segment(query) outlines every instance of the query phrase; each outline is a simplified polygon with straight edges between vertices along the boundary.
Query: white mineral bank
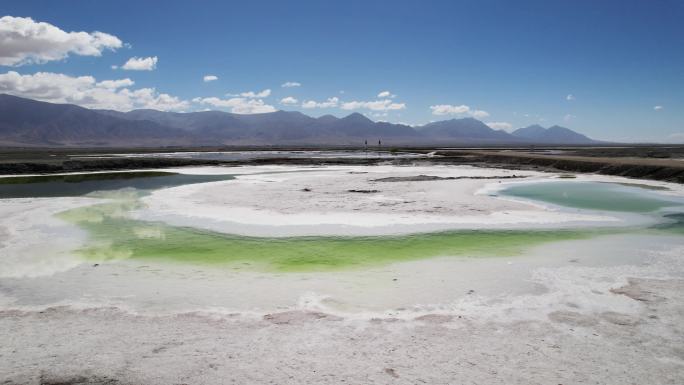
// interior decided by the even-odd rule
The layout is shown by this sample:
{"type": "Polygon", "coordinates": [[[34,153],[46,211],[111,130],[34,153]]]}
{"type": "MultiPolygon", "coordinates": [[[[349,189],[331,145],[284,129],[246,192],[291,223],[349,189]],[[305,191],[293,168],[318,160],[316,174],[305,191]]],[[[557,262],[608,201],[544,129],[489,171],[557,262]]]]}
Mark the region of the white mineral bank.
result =
{"type": "MultiPolygon", "coordinates": [[[[291,384],[459,384],[528,384],[623,383],[680,384],[684,376],[684,300],[684,247],[681,236],[648,234],[607,236],[584,240],[559,242],[532,248],[525,255],[484,259],[443,257],[362,269],[320,273],[280,273],[244,272],[223,268],[123,260],[92,266],[69,253],[85,241],[85,234],[52,216],[56,212],[98,202],[90,197],[0,200],[0,379],[7,384],[85,383],[154,384],[241,384],[264,383],[291,384]]],[[[501,228],[626,224],[631,217],[564,210],[488,196],[499,184],[498,180],[467,179],[426,182],[371,182],[381,177],[426,175],[453,176],[528,175],[539,182],[555,176],[549,174],[464,167],[261,167],[181,169],[182,172],[242,174],[237,180],[159,190],[145,200],[149,207],[136,213],[138,217],[229,232],[244,226],[243,233],[279,235],[310,234],[318,226],[322,233],[394,233],[446,228],[496,227],[501,228]],[[379,193],[349,193],[350,189],[378,189],[379,193]]],[[[642,183],[671,187],[669,194],[682,195],[680,186],[651,182],[642,183]]],[[[591,176],[581,179],[619,181],[623,179],[591,176]]],[[[519,182],[508,178],[500,184],[519,182]]]]}
{"type": "MultiPolygon", "coordinates": [[[[459,179],[413,182],[388,182],[374,181],[381,178],[428,175],[446,178],[482,178],[524,176],[526,181],[549,177],[542,173],[468,167],[410,166],[348,167],[307,168],[294,172],[285,167],[256,167],[224,168],[226,173],[239,174],[235,180],[183,186],[156,191],[143,200],[147,208],[136,213],[136,217],[160,221],[175,225],[196,227],[224,233],[257,236],[346,235],[383,235],[456,229],[532,227],[541,228],[607,224],[619,225],[621,220],[615,215],[561,211],[536,204],[492,197],[485,191],[488,185],[503,185],[519,179],[459,179]]],[[[184,172],[205,172],[201,169],[180,170],[184,172]]]]}

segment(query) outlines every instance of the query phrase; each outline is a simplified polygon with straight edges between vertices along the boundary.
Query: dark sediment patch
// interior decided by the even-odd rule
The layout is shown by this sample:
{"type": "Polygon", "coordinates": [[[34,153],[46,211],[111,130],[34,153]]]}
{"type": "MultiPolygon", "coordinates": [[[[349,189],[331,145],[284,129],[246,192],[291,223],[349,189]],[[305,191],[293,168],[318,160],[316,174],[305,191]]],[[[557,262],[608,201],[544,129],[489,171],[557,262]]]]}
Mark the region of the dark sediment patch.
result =
{"type": "MultiPolygon", "coordinates": [[[[40,377],[38,384],[43,385],[125,385],[134,385],[128,382],[122,382],[115,378],[104,376],[100,376],[87,374],[81,375],[56,375],[43,373],[40,377]]],[[[9,384],[14,384],[13,382],[9,382],[9,384]]]]}
{"type": "Polygon", "coordinates": [[[639,323],[639,318],[631,316],[627,314],[620,313],[612,311],[602,312],[600,317],[609,322],[617,325],[628,326],[633,326],[639,323]]]}
{"type": "Polygon", "coordinates": [[[425,175],[421,174],[416,176],[394,177],[379,178],[370,181],[377,182],[412,182],[427,181],[450,180],[473,179],[473,180],[488,179],[504,179],[525,178],[526,176],[511,175],[499,176],[468,176],[448,177],[444,177],[429,175],[425,175]]]}
{"type": "Polygon", "coordinates": [[[414,320],[432,324],[441,324],[451,322],[454,318],[455,317],[451,315],[435,314],[425,314],[427,315],[420,316],[415,318],[414,320]]]}
{"type": "Polygon", "coordinates": [[[647,280],[630,278],[627,285],[610,290],[613,294],[624,295],[638,301],[648,303],[661,302],[665,300],[665,298],[656,294],[651,290],[645,288],[654,284],[658,283],[658,280],[647,280]]]}
{"type": "Polygon", "coordinates": [[[341,321],[343,318],[322,312],[304,311],[294,310],[292,311],[288,311],[277,313],[268,314],[263,317],[264,320],[278,325],[293,324],[305,322],[310,322],[322,320],[323,321],[341,321]]]}
{"type": "Polygon", "coordinates": [[[570,311],[555,311],[548,314],[549,319],[554,322],[561,323],[573,326],[583,327],[587,327],[595,325],[598,322],[596,318],[576,312],[570,311]]]}
{"type": "Polygon", "coordinates": [[[349,189],[348,192],[355,193],[362,193],[366,194],[377,193],[379,192],[379,190],[371,189],[349,189]]]}

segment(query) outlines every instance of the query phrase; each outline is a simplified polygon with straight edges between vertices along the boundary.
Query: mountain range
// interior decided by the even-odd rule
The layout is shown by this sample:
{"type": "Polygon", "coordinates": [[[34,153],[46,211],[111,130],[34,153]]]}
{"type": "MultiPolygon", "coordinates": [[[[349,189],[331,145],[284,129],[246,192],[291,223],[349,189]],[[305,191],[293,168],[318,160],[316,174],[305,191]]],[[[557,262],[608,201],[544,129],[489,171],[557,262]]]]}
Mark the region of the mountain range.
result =
{"type": "Polygon", "coordinates": [[[142,109],[127,112],[89,109],[69,104],[54,104],[0,93],[0,145],[11,146],[120,146],[127,147],[150,146],[241,145],[362,145],[365,141],[375,145],[379,139],[386,145],[491,145],[518,144],[590,144],[598,142],[567,128],[556,126],[546,128],[536,125],[518,129],[511,133],[501,130],[495,130],[475,118],[450,119],[417,126],[372,121],[362,114],[354,113],[342,118],[326,115],[316,118],[294,111],[280,111],[250,115],[213,111],[179,113],[142,109]]]}

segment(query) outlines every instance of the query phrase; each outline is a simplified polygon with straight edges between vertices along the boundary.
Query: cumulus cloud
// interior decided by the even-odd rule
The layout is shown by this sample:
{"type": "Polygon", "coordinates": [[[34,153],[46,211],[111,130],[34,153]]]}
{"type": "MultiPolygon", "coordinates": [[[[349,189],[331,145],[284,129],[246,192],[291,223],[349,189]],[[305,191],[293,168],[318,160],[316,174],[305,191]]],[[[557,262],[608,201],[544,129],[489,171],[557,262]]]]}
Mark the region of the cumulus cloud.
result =
{"type": "Polygon", "coordinates": [[[382,99],[384,100],[366,101],[354,101],[346,102],[341,104],[341,108],[345,110],[368,109],[372,111],[377,111],[400,110],[405,109],[406,107],[405,103],[395,103],[389,99],[382,99]]]}
{"type": "Polygon", "coordinates": [[[574,101],[576,99],[574,95],[573,94],[569,94],[566,96],[566,100],[569,101],[574,101]]]}
{"type": "Polygon", "coordinates": [[[395,98],[396,96],[397,95],[393,94],[389,91],[382,91],[376,96],[379,98],[395,98]]]}
{"type": "Polygon", "coordinates": [[[465,105],[453,105],[444,104],[440,105],[436,105],[430,106],[433,115],[462,115],[466,114],[479,119],[489,117],[489,112],[482,110],[472,110],[469,106],[465,105]]]}
{"type": "Polygon", "coordinates": [[[297,82],[289,81],[282,84],[281,87],[285,88],[300,87],[301,85],[301,83],[297,82]]]}
{"type": "Polygon", "coordinates": [[[22,75],[13,71],[0,75],[0,92],[48,102],[74,104],[89,108],[106,109],[125,111],[140,108],[145,108],[161,110],[183,110],[190,106],[188,102],[167,94],[157,92],[154,88],[130,89],[134,83],[131,79],[105,80],[98,82],[91,76],[82,76],[74,77],[58,73],[40,72],[34,74],[22,75]]]}
{"type": "Polygon", "coordinates": [[[119,67],[124,70],[147,71],[151,71],[155,69],[158,61],[157,55],[153,57],[148,57],[144,58],[140,57],[131,57],[123,66],[119,67]]]}
{"type": "Polygon", "coordinates": [[[270,96],[271,92],[271,89],[266,89],[264,90],[259,92],[249,91],[236,94],[231,94],[229,93],[224,96],[232,97],[253,98],[264,98],[270,96]]]}
{"type": "Polygon", "coordinates": [[[208,97],[206,98],[194,98],[192,101],[199,104],[208,105],[221,108],[229,108],[231,112],[239,114],[250,114],[274,112],[277,110],[274,107],[265,103],[262,99],[258,99],[242,97],[234,97],[227,99],[222,99],[215,97],[208,97]]]}
{"type": "Polygon", "coordinates": [[[656,111],[659,111],[664,109],[664,107],[660,105],[657,105],[652,108],[656,111]]]}
{"type": "Polygon", "coordinates": [[[430,107],[433,115],[453,115],[462,114],[466,113],[470,111],[470,107],[466,105],[434,105],[430,107]]]}
{"type": "Polygon", "coordinates": [[[470,113],[470,115],[474,117],[479,119],[488,117],[490,115],[487,111],[481,110],[472,110],[470,113]]]}
{"type": "Polygon", "coordinates": [[[512,129],[512,125],[510,123],[506,122],[487,122],[486,125],[493,129],[500,130],[508,130],[512,129]]]}
{"type": "Polygon", "coordinates": [[[96,83],[97,86],[109,89],[114,89],[126,87],[130,87],[130,86],[134,85],[134,81],[128,78],[124,78],[126,79],[110,80],[106,80],[96,83]]]}
{"type": "Polygon", "coordinates": [[[0,65],[9,66],[19,66],[32,63],[41,64],[51,61],[64,59],[71,54],[85,56],[100,56],[105,49],[114,50],[121,48],[123,44],[121,40],[115,36],[101,32],[66,32],[51,24],[44,22],[37,22],[30,18],[6,16],[0,18],[0,65]]]}
{"type": "Polygon", "coordinates": [[[298,100],[295,98],[291,96],[290,96],[283,98],[280,100],[280,104],[287,105],[294,105],[298,103],[298,100]]]}
{"type": "Polygon", "coordinates": [[[206,82],[210,82],[218,80],[218,77],[214,75],[206,75],[203,77],[203,81],[206,82]]]}
{"type": "Polygon", "coordinates": [[[321,102],[317,102],[312,100],[304,101],[301,106],[303,108],[309,109],[318,108],[330,108],[337,107],[339,103],[339,98],[335,97],[330,97],[332,98],[329,98],[325,101],[321,102]]]}

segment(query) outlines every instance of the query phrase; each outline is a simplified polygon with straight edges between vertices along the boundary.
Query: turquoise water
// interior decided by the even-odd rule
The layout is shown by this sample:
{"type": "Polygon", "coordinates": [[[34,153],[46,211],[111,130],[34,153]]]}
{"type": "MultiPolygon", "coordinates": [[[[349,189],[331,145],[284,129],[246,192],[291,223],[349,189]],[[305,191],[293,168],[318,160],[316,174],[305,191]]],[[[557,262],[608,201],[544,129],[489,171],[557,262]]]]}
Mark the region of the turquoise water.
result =
{"type": "MultiPolygon", "coordinates": [[[[534,246],[552,242],[585,239],[597,236],[647,230],[643,229],[487,230],[468,230],[412,235],[364,237],[299,237],[279,238],[238,236],[131,219],[128,214],[144,204],[138,199],[148,191],[180,185],[234,179],[232,175],[188,175],[163,172],[124,172],[93,174],[0,178],[0,198],[19,197],[52,197],[90,195],[109,199],[109,203],[78,208],[62,212],[56,216],[77,226],[89,234],[91,240],[76,252],[87,260],[95,262],[122,259],[160,260],[196,264],[228,264],[241,268],[286,271],[311,271],[354,268],[439,256],[493,257],[517,255],[534,246]]],[[[682,205],[684,200],[639,187],[597,182],[553,182],[518,184],[503,190],[502,194],[575,208],[649,214],[659,210],[682,205]]],[[[669,215],[658,211],[663,223],[647,231],[682,235],[684,218],[673,209],[669,215]]]]}
{"type": "MultiPolygon", "coordinates": [[[[356,268],[409,260],[442,256],[490,257],[519,255],[529,248],[546,243],[561,241],[585,239],[597,236],[645,230],[631,229],[587,229],[543,230],[536,229],[451,231],[425,234],[365,237],[358,236],[344,237],[297,237],[279,238],[239,236],[128,219],[126,213],[142,204],[134,198],[62,212],[59,217],[77,225],[91,234],[93,242],[78,251],[85,258],[92,261],[124,259],[161,260],[198,264],[230,264],[237,267],[285,271],[311,271],[356,268]]],[[[579,208],[645,213],[681,204],[653,191],[632,186],[587,182],[550,182],[544,183],[517,185],[505,190],[506,194],[579,208]]],[[[648,231],[681,234],[681,217],[676,215],[663,219],[663,224],[648,231]]]]}
{"type": "Polygon", "coordinates": [[[234,179],[233,175],[194,175],[152,171],[142,171],[140,172],[119,172],[59,175],[25,176],[0,178],[0,198],[62,197],[82,196],[98,191],[113,191],[128,188],[143,190],[152,190],[196,183],[201,183],[234,179]]]}
{"type": "Polygon", "coordinates": [[[501,194],[505,195],[545,202],[566,207],[582,209],[640,213],[654,212],[662,209],[684,205],[684,199],[660,194],[648,189],[612,183],[590,182],[545,182],[543,183],[517,184],[502,190],[501,194]]]}

